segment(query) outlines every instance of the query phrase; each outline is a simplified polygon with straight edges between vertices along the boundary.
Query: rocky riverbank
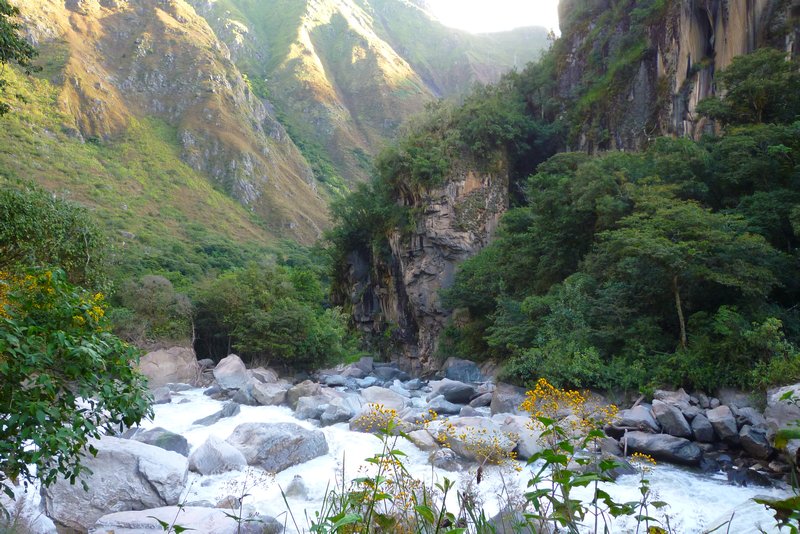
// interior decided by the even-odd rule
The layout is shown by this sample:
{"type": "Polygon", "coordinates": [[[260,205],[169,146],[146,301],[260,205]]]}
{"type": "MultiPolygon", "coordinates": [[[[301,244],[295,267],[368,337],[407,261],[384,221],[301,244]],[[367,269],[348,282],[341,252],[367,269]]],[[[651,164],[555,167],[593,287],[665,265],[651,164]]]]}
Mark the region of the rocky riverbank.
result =
{"type": "MultiPolygon", "coordinates": [[[[415,447],[415,461],[453,473],[474,467],[475,453],[469,442],[471,431],[494,437],[499,447],[526,459],[540,450],[539,432],[528,427],[529,415],[519,410],[525,391],[507,384],[496,384],[471,362],[452,360],[443,368],[441,379],[428,381],[410,377],[395,366],[365,358],[354,364],[321,372],[304,380],[287,380],[268,368],[249,369],[233,354],[213,366],[213,362],[196,362],[189,351],[172,350],[149,354],[143,361],[143,370],[151,375],[157,402],[164,404],[196,403],[188,393],[213,402],[213,412],[204,408],[178,428],[133,428],[119,436],[95,441],[98,455],[85,461],[93,473],[82,476],[88,492],[63,480],[43,491],[44,510],[62,532],[136,532],[158,526],[156,519],[173,522],[177,504],[185,505],[178,524],[204,532],[235,532],[238,524],[224,512],[256,514],[255,509],[237,509],[236,492],[224,499],[186,497],[192,484],[203,487],[229,475],[255,467],[259,473],[291,473],[326,456],[342,454],[341,444],[332,444],[328,426],[339,433],[373,430],[361,415],[376,403],[393,410],[415,447]],[[448,422],[426,423],[432,409],[448,422]],[[445,426],[449,429],[446,447],[441,444],[445,426]],[[204,386],[203,395],[196,391],[196,386],[204,386]],[[202,433],[213,426],[215,433],[202,433]]],[[[779,399],[782,392],[772,392],[765,417],[746,396],[726,392],[718,398],[679,392],[657,391],[650,403],[641,402],[623,411],[606,430],[609,436],[601,445],[602,454],[618,455],[624,465],[624,453],[645,452],[660,460],[699,468],[708,473],[725,471],[731,484],[772,486],[788,473],[789,466],[769,443],[775,429],[794,417],[795,406],[779,399]]],[[[258,527],[278,532],[284,525],[263,513],[258,527]]],[[[307,491],[297,475],[288,486],[301,496],[307,491]]],[[[593,394],[589,401],[600,407],[604,400],[593,394]]]]}

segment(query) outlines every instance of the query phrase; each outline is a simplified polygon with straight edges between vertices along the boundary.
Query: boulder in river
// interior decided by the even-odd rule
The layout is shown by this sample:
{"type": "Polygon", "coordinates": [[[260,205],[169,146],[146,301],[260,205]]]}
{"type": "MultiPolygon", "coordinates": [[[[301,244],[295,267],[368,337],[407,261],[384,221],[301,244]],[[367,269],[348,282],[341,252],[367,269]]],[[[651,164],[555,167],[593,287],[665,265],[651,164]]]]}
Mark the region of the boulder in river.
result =
{"type": "Polygon", "coordinates": [[[227,441],[242,452],[249,465],[257,466],[269,472],[276,473],[328,453],[328,445],[324,435],[319,430],[308,430],[294,423],[244,423],[237,426],[227,441]]]}
{"type": "Polygon", "coordinates": [[[184,347],[172,347],[151,352],[140,358],[139,369],[148,379],[148,386],[153,389],[172,383],[182,382],[196,385],[201,372],[193,349],[184,347]]]}
{"type": "Polygon", "coordinates": [[[457,404],[466,404],[476,395],[476,389],[473,385],[445,378],[444,380],[430,382],[431,390],[427,397],[430,400],[441,395],[449,402],[457,404]]]}
{"type": "Polygon", "coordinates": [[[427,407],[428,410],[435,412],[440,415],[455,415],[460,413],[462,406],[448,401],[444,396],[440,395],[433,398],[428,402],[427,407]]]}
{"type": "Polygon", "coordinates": [[[687,439],[663,434],[654,434],[638,431],[626,432],[621,441],[624,449],[627,443],[627,452],[638,452],[650,455],[657,460],[692,466],[698,466],[703,456],[700,448],[695,444],[687,439]]]}
{"type": "Polygon", "coordinates": [[[291,409],[296,409],[298,401],[301,397],[309,397],[320,394],[322,390],[322,386],[319,384],[310,380],[306,380],[290,387],[286,393],[286,401],[291,409]]]}
{"type": "Polygon", "coordinates": [[[738,443],[739,436],[736,421],[730,408],[724,404],[706,412],[706,416],[714,429],[716,434],[721,440],[732,443],[738,443]]]}
{"type": "Polygon", "coordinates": [[[244,386],[250,378],[247,369],[239,356],[235,354],[231,354],[220,361],[214,369],[213,374],[218,384],[224,389],[238,389],[244,386]]]}
{"type": "Polygon", "coordinates": [[[498,383],[492,394],[490,405],[492,415],[499,413],[505,413],[524,414],[520,407],[525,398],[525,389],[505,383],[498,383]]]}
{"type": "Polygon", "coordinates": [[[692,432],[688,422],[679,408],[675,406],[659,400],[654,400],[652,406],[652,413],[664,433],[674,436],[688,438],[692,438],[692,432]]]}
{"type": "Polygon", "coordinates": [[[155,446],[168,451],[176,452],[184,456],[188,456],[190,448],[187,439],[181,435],[175,433],[160,427],[156,427],[148,430],[144,430],[140,428],[135,429],[129,437],[129,439],[155,446]]]}
{"type": "Polygon", "coordinates": [[[702,414],[698,414],[692,421],[691,427],[692,429],[694,440],[703,443],[712,443],[715,439],[714,429],[706,416],[702,414]]]}
{"type": "Polygon", "coordinates": [[[660,431],[660,426],[653,416],[650,406],[642,404],[626,410],[621,410],[614,422],[614,426],[623,428],[655,433],[660,431]]]}
{"type": "Polygon", "coordinates": [[[456,381],[463,382],[470,382],[475,383],[483,381],[485,379],[478,366],[473,362],[468,360],[451,357],[446,360],[442,366],[442,370],[446,378],[456,381]]]}
{"type": "Polygon", "coordinates": [[[377,386],[373,386],[362,390],[361,394],[367,404],[379,404],[387,408],[397,410],[401,410],[405,407],[407,400],[405,397],[387,388],[377,386]]]}
{"type": "Polygon", "coordinates": [[[754,426],[748,425],[744,425],[739,432],[739,440],[742,447],[749,455],[755,458],[766,460],[770,458],[774,450],[770,444],[766,436],[767,431],[765,427],[754,426]]]}
{"type": "Polygon", "coordinates": [[[193,422],[193,425],[204,426],[209,426],[224,418],[235,416],[242,410],[238,403],[230,401],[224,404],[222,409],[213,414],[197,420],[193,422]]]}
{"type": "Polygon", "coordinates": [[[209,436],[205,443],[193,451],[189,457],[189,469],[194,472],[197,472],[203,475],[210,475],[217,474],[228,471],[240,470],[247,466],[247,461],[242,452],[228,443],[221,440],[214,436],[209,436]]]}
{"type": "Polygon", "coordinates": [[[176,504],[186,485],[188,469],[187,458],[177,453],[135,441],[111,437],[89,441],[98,451],[97,455],[84,457],[83,464],[92,472],[84,471],[74,485],[64,478],[42,490],[46,515],[63,529],[85,532],[95,524],[100,517],[111,512],[138,510],[176,504]],[[86,483],[88,492],[81,487],[81,481],[86,483]]]}

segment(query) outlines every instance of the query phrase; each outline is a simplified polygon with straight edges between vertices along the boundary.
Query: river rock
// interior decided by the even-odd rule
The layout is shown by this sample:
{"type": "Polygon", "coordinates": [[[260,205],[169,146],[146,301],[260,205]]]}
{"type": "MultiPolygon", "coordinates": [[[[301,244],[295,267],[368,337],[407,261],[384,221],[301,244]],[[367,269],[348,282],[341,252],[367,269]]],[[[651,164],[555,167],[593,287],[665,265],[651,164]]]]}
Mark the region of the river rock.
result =
{"type": "Polygon", "coordinates": [[[488,392],[479,395],[473,399],[469,402],[469,406],[476,408],[481,407],[490,406],[493,396],[492,392],[488,392]]]}
{"type": "Polygon", "coordinates": [[[284,491],[286,496],[303,500],[308,500],[308,490],[301,475],[296,474],[284,491]]]}
{"type": "Polygon", "coordinates": [[[629,431],[621,440],[623,448],[627,448],[629,453],[633,451],[647,454],[658,460],[692,466],[699,466],[702,456],[702,452],[698,446],[687,439],[663,434],[654,434],[638,431],[629,431]]]}
{"type": "Polygon", "coordinates": [[[769,459],[773,452],[773,449],[766,436],[767,431],[765,427],[759,427],[748,425],[744,425],[739,432],[739,440],[742,447],[748,454],[755,458],[765,460],[769,459]]]}
{"type": "Polygon", "coordinates": [[[152,390],[172,382],[183,382],[196,385],[200,374],[200,368],[194,352],[191,348],[179,347],[170,348],[154,351],[147,354],[140,359],[139,369],[148,379],[148,385],[152,390]]]}
{"type": "Polygon", "coordinates": [[[266,368],[262,367],[251,369],[248,372],[249,376],[256,379],[260,382],[267,384],[274,383],[279,380],[279,376],[277,372],[271,369],[266,368]]]}
{"type": "Polygon", "coordinates": [[[235,354],[231,354],[221,360],[213,370],[213,374],[215,379],[220,386],[225,389],[239,389],[247,383],[250,377],[244,364],[239,356],[235,354]]]}
{"type": "Polygon", "coordinates": [[[170,506],[138,511],[120,512],[103,515],[89,531],[89,534],[106,534],[110,532],[117,534],[139,534],[160,531],[161,527],[157,520],[170,524],[174,523],[190,531],[202,533],[227,534],[262,534],[272,533],[276,534],[282,531],[282,527],[274,518],[268,517],[260,518],[256,521],[250,521],[240,524],[220,509],[190,506],[170,506]]]}
{"type": "Polygon", "coordinates": [[[255,465],[269,472],[275,473],[328,453],[328,444],[322,432],[308,430],[296,424],[290,423],[244,423],[237,426],[227,441],[242,452],[249,465],[255,465]]]}
{"type": "Polygon", "coordinates": [[[751,394],[739,390],[728,388],[722,388],[717,395],[721,405],[725,405],[731,408],[739,408],[752,407],[752,401],[751,394]]]}
{"type": "Polygon", "coordinates": [[[320,416],[320,424],[323,426],[329,426],[335,424],[349,421],[353,417],[361,411],[360,400],[357,396],[344,396],[331,399],[320,416]]]}
{"type": "Polygon", "coordinates": [[[377,386],[373,386],[362,390],[361,394],[366,403],[373,404],[379,404],[390,409],[401,410],[406,406],[407,399],[401,395],[386,388],[377,386]]]}
{"type": "Polygon", "coordinates": [[[687,438],[691,438],[692,432],[688,422],[679,408],[674,405],[655,399],[652,404],[652,413],[664,433],[674,436],[687,438]]]}
{"type": "Polygon", "coordinates": [[[318,420],[327,407],[329,400],[328,398],[322,395],[316,395],[312,396],[302,397],[298,399],[294,415],[297,419],[304,420],[314,419],[318,420]]]}
{"type": "Polygon", "coordinates": [[[427,409],[441,415],[456,415],[460,413],[462,406],[451,402],[447,401],[443,395],[439,395],[429,401],[427,405],[427,409]]]}
{"type": "Polygon", "coordinates": [[[463,468],[458,456],[454,451],[448,448],[441,448],[434,451],[429,455],[429,461],[433,467],[449,471],[461,471],[463,468]]]}
{"type": "Polygon", "coordinates": [[[308,380],[306,380],[289,388],[286,394],[286,401],[291,409],[296,409],[298,401],[301,397],[309,397],[320,394],[322,390],[320,384],[308,380]]]}
{"type": "Polygon", "coordinates": [[[100,517],[111,512],[138,510],[176,504],[186,485],[188,469],[187,457],[136,441],[104,436],[101,440],[90,440],[90,444],[97,448],[98,452],[96,456],[87,455],[82,464],[92,472],[84,471],[74,485],[63,479],[59,479],[52,485],[42,490],[46,515],[63,528],[85,532],[95,524],[100,517]],[[85,482],[88,487],[88,492],[81,487],[81,482],[85,482]]]}
{"type": "Polygon", "coordinates": [[[451,357],[444,362],[441,369],[444,373],[445,378],[455,381],[466,383],[474,383],[481,382],[485,379],[478,366],[472,361],[451,357]]]}
{"type": "Polygon", "coordinates": [[[358,388],[364,389],[375,385],[378,383],[378,379],[373,376],[367,376],[362,379],[355,379],[355,383],[358,388]]]}
{"type": "Polygon", "coordinates": [[[409,375],[405,372],[401,370],[394,364],[387,364],[376,364],[372,370],[372,374],[385,382],[390,382],[396,379],[403,381],[410,379],[409,375]]]}
{"type": "Polygon", "coordinates": [[[156,427],[148,430],[138,429],[128,438],[139,442],[158,447],[165,450],[175,452],[184,456],[188,456],[190,447],[186,438],[180,435],[160,427],[156,427]]]}
{"type": "Polygon", "coordinates": [[[209,426],[224,418],[232,417],[240,413],[241,409],[240,405],[232,400],[224,404],[221,410],[213,414],[197,420],[193,422],[193,425],[204,426],[209,426]]]}
{"type": "Polygon", "coordinates": [[[283,404],[286,400],[289,387],[288,383],[280,381],[269,383],[253,383],[251,393],[252,397],[259,405],[266,406],[275,406],[283,404]]]}
{"type": "Polygon", "coordinates": [[[408,433],[408,439],[421,450],[426,451],[432,451],[439,448],[437,441],[427,429],[420,429],[408,433]]]}
{"type": "Polygon", "coordinates": [[[754,408],[750,407],[737,408],[731,407],[733,414],[739,427],[746,425],[767,427],[767,422],[764,416],[759,411],[754,408]]]}
{"type": "Polygon", "coordinates": [[[462,406],[458,414],[459,416],[464,417],[474,417],[482,415],[478,410],[468,405],[462,406]]]}
{"type": "Polygon", "coordinates": [[[472,461],[482,461],[488,450],[493,456],[504,455],[516,448],[517,442],[511,439],[511,436],[492,420],[484,417],[456,417],[448,420],[448,424],[435,426],[436,437],[439,442],[444,444],[463,458],[472,461]]]}
{"type": "Polygon", "coordinates": [[[411,398],[411,392],[406,389],[399,380],[395,380],[388,388],[392,391],[402,396],[407,398],[411,398]]]}
{"type": "Polygon", "coordinates": [[[335,374],[333,375],[328,375],[324,377],[324,380],[321,380],[324,384],[330,387],[344,387],[348,385],[351,379],[340,374],[335,374]]]}
{"type": "Polygon", "coordinates": [[[247,461],[243,454],[238,449],[214,436],[209,436],[205,443],[193,451],[189,457],[189,470],[205,475],[210,475],[217,474],[228,471],[240,470],[247,466],[247,461]]]}
{"type": "Polygon", "coordinates": [[[653,395],[653,399],[663,402],[667,404],[681,408],[690,405],[691,401],[690,397],[682,387],[676,391],[662,390],[656,390],[653,395]]]}
{"type": "Polygon", "coordinates": [[[452,380],[446,378],[442,380],[430,382],[431,391],[427,397],[430,400],[441,395],[449,402],[459,404],[467,404],[476,393],[474,386],[465,383],[452,380]]]}
{"type": "Polygon", "coordinates": [[[542,450],[542,445],[540,441],[542,430],[537,427],[531,427],[531,421],[529,417],[510,414],[496,414],[490,419],[497,424],[502,432],[513,435],[514,439],[517,443],[516,450],[519,458],[525,460],[542,450]]]}
{"type": "Polygon", "coordinates": [[[722,405],[707,411],[706,416],[714,429],[717,436],[724,441],[733,443],[738,442],[738,430],[736,422],[731,410],[727,405],[722,405]]]}
{"type": "Polygon", "coordinates": [[[656,433],[660,431],[660,427],[653,415],[649,406],[642,404],[626,410],[621,410],[618,414],[614,422],[614,426],[623,428],[656,433]]]}
{"type": "Polygon", "coordinates": [[[715,439],[715,435],[713,427],[705,415],[699,414],[692,420],[691,427],[695,441],[706,443],[712,443],[715,439]]]}
{"type": "Polygon", "coordinates": [[[165,385],[154,389],[152,393],[153,400],[152,405],[170,404],[172,400],[172,396],[169,387],[165,385]]]}
{"type": "Polygon", "coordinates": [[[492,394],[492,398],[490,404],[492,415],[499,413],[504,413],[525,414],[519,407],[525,399],[525,389],[505,383],[498,383],[492,394]]]}
{"type": "Polygon", "coordinates": [[[425,385],[421,379],[416,378],[403,383],[406,390],[413,391],[417,391],[421,389],[425,385]]]}

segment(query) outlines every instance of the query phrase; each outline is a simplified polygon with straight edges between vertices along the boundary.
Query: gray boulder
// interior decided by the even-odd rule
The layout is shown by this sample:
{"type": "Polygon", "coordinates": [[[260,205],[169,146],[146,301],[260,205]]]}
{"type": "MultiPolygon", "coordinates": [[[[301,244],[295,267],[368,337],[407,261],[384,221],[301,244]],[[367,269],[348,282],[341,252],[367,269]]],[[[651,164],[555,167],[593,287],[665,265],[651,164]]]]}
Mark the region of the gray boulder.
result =
{"type": "Polygon", "coordinates": [[[177,504],[187,482],[187,457],[136,441],[110,437],[89,441],[98,451],[97,456],[85,456],[82,464],[92,472],[84,471],[73,485],[68,480],[59,479],[52,485],[42,489],[45,512],[61,529],[85,532],[95,524],[99,518],[108,513],[144,509],[177,504]],[[81,485],[84,481],[88,487],[88,491],[84,491],[81,485]]]}
{"type": "Polygon", "coordinates": [[[474,386],[462,382],[451,380],[446,378],[440,381],[430,381],[431,391],[427,397],[430,400],[441,395],[449,402],[459,404],[466,404],[475,396],[476,390],[474,386]]]}
{"type": "Polygon", "coordinates": [[[253,398],[259,405],[266,406],[275,406],[283,404],[286,400],[289,387],[288,383],[280,381],[268,383],[256,383],[252,384],[251,394],[253,398]]]}
{"type": "Polygon", "coordinates": [[[521,403],[525,400],[525,389],[505,383],[498,383],[492,394],[492,398],[490,404],[492,415],[499,413],[505,413],[524,414],[520,407],[521,403]]]}
{"type": "Polygon", "coordinates": [[[734,408],[739,408],[752,407],[752,401],[751,394],[743,391],[729,388],[724,388],[719,391],[717,396],[721,405],[725,405],[734,408]]]}
{"type": "Polygon", "coordinates": [[[697,445],[687,439],[663,434],[658,435],[639,431],[632,431],[625,434],[621,441],[624,449],[626,444],[628,452],[638,452],[647,454],[658,460],[692,466],[698,466],[702,458],[702,451],[697,445]]]}
{"type": "Polygon", "coordinates": [[[755,458],[766,460],[770,458],[774,451],[768,440],[766,435],[767,431],[765,427],[756,427],[748,425],[744,425],[739,432],[739,440],[742,447],[749,455],[755,458]]]}
{"type": "Polygon", "coordinates": [[[735,418],[730,408],[724,404],[706,412],[706,416],[720,439],[727,442],[734,443],[738,443],[738,430],[735,418]]]}
{"type": "Polygon", "coordinates": [[[675,406],[659,400],[654,400],[652,406],[652,412],[656,420],[664,433],[674,436],[687,438],[691,438],[692,432],[689,424],[679,408],[675,406]]]}
{"type": "Polygon", "coordinates": [[[286,401],[291,409],[296,409],[298,400],[302,397],[309,397],[320,394],[322,390],[320,384],[308,380],[306,380],[289,388],[286,394],[286,401]]]}
{"type": "Polygon", "coordinates": [[[303,500],[308,500],[308,490],[305,484],[301,475],[297,474],[292,479],[287,487],[284,492],[287,497],[295,498],[303,500]]]}
{"type": "Polygon", "coordinates": [[[432,428],[436,433],[436,439],[443,443],[461,457],[471,461],[483,461],[486,451],[490,451],[493,457],[504,455],[513,450],[517,445],[517,441],[508,432],[504,432],[501,426],[491,419],[480,417],[457,417],[449,419],[447,426],[442,425],[432,428]]]}
{"type": "Polygon", "coordinates": [[[395,364],[379,364],[374,366],[372,374],[385,382],[390,382],[396,379],[407,380],[410,378],[406,372],[400,370],[395,364]]]}
{"type": "Polygon", "coordinates": [[[243,454],[236,448],[228,443],[220,440],[214,436],[209,436],[205,443],[193,451],[189,457],[189,470],[205,475],[210,475],[217,474],[228,471],[240,470],[247,466],[247,461],[243,454]]]}
{"type": "Polygon", "coordinates": [[[302,397],[298,400],[294,414],[297,419],[304,420],[318,420],[326,408],[329,400],[327,397],[320,395],[314,395],[316,396],[302,397]]]}
{"type": "Polygon", "coordinates": [[[351,365],[361,370],[365,373],[368,374],[372,372],[374,368],[374,359],[371,357],[362,357],[359,361],[351,365]]]}
{"type": "Polygon", "coordinates": [[[712,443],[715,439],[715,435],[713,427],[705,415],[699,413],[692,421],[691,426],[695,442],[696,441],[706,443],[712,443]]]}
{"type": "Polygon", "coordinates": [[[244,364],[238,355],[231,354],[220,361],[214,369],[213,374],[218,384],[224,389],[238,389],[242,387],[249,381],[250,377],[244,364]]]}
{"type": "Polygon", "coordinates": [[[373,376],[367,376],[363,378],[355,380],[355,385],[360,388],[364,389],[375,385],[378,383],[378,379],[373,376]]]}
{"type": "Polygon", "coordinates": [[[442,448],[432,452],[429,456],[429,461],[433,467],[449,471],[462,471],[463,466],[459,459],[458,455],[452,450],[448,448],[442,448]]]}
{"type": "Polygon", "coordinates": [[[245,423],[237,426],[233,433],[226,441],[241,451],[249,464],[260,467],[267,471],[275,473],[328,453],[328,444],[322,432],[309,430],[292,423],[245,423]]]}
{"type": "Polygon", "coordinates": [[[153,389],[169,384],[181,382],[196,385],[201,372],[194,352],[191,348],[179,347],[159,350],[148,353],[140,359],[139,369],[148,379],[148,386],[153,389]]]}
{"type": "Polygon", "coordinates": [[[656,433],[660,431],[660,426],[653,416],[649,406],[642,404],[626,410],[621,410],[618,414],[617,418],[614,422],[614,426],[641,431],[656,433]]]}
{"type": "Polygon", "coordinates": [[[692,402],[690,397],[682,387],[676,391],[662,390],[656,390],[653,395],[653,399],[675,406],[681,407],[689,405],[692,402]]]}
{"type": "Polygon", "coordinates": [[[462,406],[448,401],[446,399],[443,395],[439,395],[429,401],[426,408],[435,412],[440,415],[456,415],[460,413],[462,406]]]}
{"type": "Polygon", "coordinates": [[[401,395],[386,388],[377,386],[373,386],[362,390],[361,394],[366,403],[373,404],[380,404],[387,408],[398,410],[404,409],[407,399],[401,395]]]}
{"type": "Polygon", "coordinates": [[[477,365],[472,361],[451,357],[446,360],[442,366],[442,370],[446,378],[452,380],[460,382],[470,382],[474,383],[481,382],[485,379],[477,365]]]}
{"type": "Polygon", "coordinates": [[[167,404],[172,402],[172,397],[171,392],[168,386],[162,386],[157,388],[152,391],[153,400],[152,404],[156,405],[167,404]]]}
{"type": "Polygon", "coordinates": [[[517,442],[516,451],[519,458],[525,460],[542,450],[542,444],[540,441],[542,430],[535,427],[531,427],[529,417],[509,414],[497,414],[491,417],[491,421],[498,425],[501,431],[513,437],[517,442]]]}
{"type": "Polygon", "coordinates": [[[185,437],[160,427],[156,427],[148,430],[137,429],[129,438],[139,442],[158,447],[165,450],[175,452],[184,456],[188,456],[190,447],[185,437]]]}
{"type": "Polygon", "coordinates": [[[279,379],[278,373],[274,370],[262,367],[257,368],[247,371],[250,377],[254,378],[263,383],[267,384],[277,382],[279,379]]]}
{"type": "Polygon", "coordinates": [[[438,443],[428,430],[424,429],[420,429],[408,433],[408,439],[421,450],[426,451],[432,451],[438,449],[439,447],[438,443]]]}
{"type": "Polygon", "coordinates": [[[335,374],[333,375],[329,375],[322,377],[321,382],[330,387],[343,387],[348,385],[349,381],[348,377],[346,377],[340,374],[335,374]]]}
{"type": "Polygon", "coordinates": [[[479,395],[473,399],[469,402],[469,406],[475,408],[487,406],[490,406],[492,400],[493,394],[490,392],[484,393],[479,395]]]}
{"type": "Polygon", "coordinates": [[[731,407],[733,413],[737,423],[740,427],[746,425],[767,427],[767,422],[764,416],[759,411],[754,408],[750,407],[737,408],[731,407]]]}
{"type": "Polygon", "coordinates": [[[345,397],[338,397],[331,400],[325,408],[320,417],[320,424],[323,426],[329,426],[335,424],[349,421],[360,409],[360,402],[357,398],[345,397]]]}
{"type": "Polygon", "coordinates": [[[88,534],[106,534],[110,532],[117,534],[139,534],[160,531],[161,527],[157,520],[170,524],[174,523],[194,532],[221,534],[277,534],[283,530],[281,525],[274,518],[268,517],[259,518],[255,521],[250,521],[240,524],[220,509],[190,506],[169,506],[144,510],[112,513],[102,516],[90,530],[88,534]]]}

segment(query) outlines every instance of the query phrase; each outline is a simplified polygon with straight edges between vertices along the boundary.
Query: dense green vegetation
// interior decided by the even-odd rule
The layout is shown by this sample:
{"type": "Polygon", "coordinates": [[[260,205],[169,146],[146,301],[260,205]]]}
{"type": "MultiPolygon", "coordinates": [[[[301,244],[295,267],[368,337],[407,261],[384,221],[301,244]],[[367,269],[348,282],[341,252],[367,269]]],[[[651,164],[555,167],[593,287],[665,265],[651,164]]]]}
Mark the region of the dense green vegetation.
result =
{"type": "MultiPolygon", "coordinates": [[[[511,162],[512,188],[520,187],[517,205],[505,215],[497,238],[481,253],[461,265],[454,285],[441,296],[460,318],[448,328],[439,346],[443,357],[494,358],[504,362],[506,378],[526,383],[543,376],[560,385],[639,389],[665,385],[712,389],[723,386],[761,387],[800,378],[797,255],[800,172],[800,104],[792,90],[799,67],[774,49],[738,58],[719,77],[729,93],[704,103],[699,109],[727,125],[723,134],[694,142],[684,139],[657,139],[642,153],[562,153],[544,161],[565,138],[552,110],[559,105],[549,84],[554,52],[539,64],[505,77],[499,86],[478,90],[460,109],[441,105],[411,124],[407,133],[377,160],[378,178],[333,208],[338,227],[330,234],[340,279],[348,251],[366,251],[379,258],[389,231],[413,224],[413,203],[426,190],[442,183],[467,153],[485,165],[499,157],[511,162]]],[[[566,124],[577,124],[578,119],[566,117],[566,124]]]]}
{"type": "MultiPolygon", "coordinates": [[[[29,72],[32,70],[31,60],[36,56],[36,50],[24,39],[18,33],[20,26],[15,17],[19,14],[19,9],[11,4],[6,0],[0,0],[0,69],[4,69],[7,64],[12,63],[24,68],[29,72]]],[[[0,77],[0,116],[9,112],[11,108],[7,101],[6,90],[7,82],[0,77]]]]}

